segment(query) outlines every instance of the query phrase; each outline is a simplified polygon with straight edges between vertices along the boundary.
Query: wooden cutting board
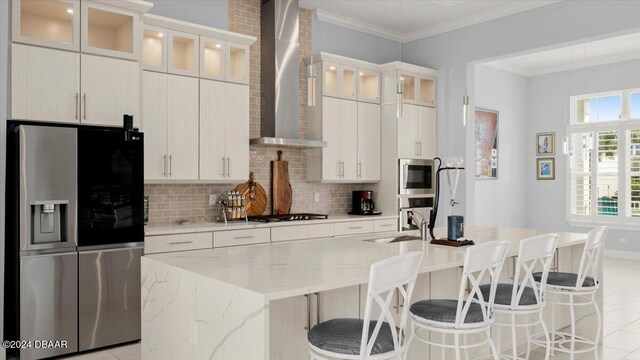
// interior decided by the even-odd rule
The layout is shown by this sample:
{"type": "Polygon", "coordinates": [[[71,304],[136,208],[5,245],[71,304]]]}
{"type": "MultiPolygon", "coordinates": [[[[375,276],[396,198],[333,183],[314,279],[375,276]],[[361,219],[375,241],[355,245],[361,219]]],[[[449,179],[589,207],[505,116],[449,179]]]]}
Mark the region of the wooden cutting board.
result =
{"type": "Polygon", "coordinates": [[[267,206],[267,196],[264,189],[261,185],[254,181],[254,173],[250,172],[249,180],[247,182],[237,185],[235,189],[237,191],[241,194],[245,195],[247,216],[258,216],[263,214],[267,206]]]}
{"type": "Polygon", "coordinates": [[[282,160],[282,151],[278,151],[278,160],[273,161],[271,162],[272,176],[272,212],[274,215],[289,214],[291,209],[292,201],[292,189],[289,180],[288,165],[288,161],[282,160]]]}

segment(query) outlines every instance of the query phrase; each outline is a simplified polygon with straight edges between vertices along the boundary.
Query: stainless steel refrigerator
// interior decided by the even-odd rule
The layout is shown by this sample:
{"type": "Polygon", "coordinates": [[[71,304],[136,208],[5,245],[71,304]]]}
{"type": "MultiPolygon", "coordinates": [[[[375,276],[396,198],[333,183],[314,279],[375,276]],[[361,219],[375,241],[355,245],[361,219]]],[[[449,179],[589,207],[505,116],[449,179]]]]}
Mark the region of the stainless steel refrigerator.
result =
{"type": "Polygon", "coordinates": [[[143,252],[143,171],[142,134],[111,128],[50,126],[12,123],[8,127],[7,170],[7,227],[5,268],[5,340],[58,341],[66,346],[42,348],[34,347],[8,352],[8,356],[24,359],[37,359],[83,351],[140,339],[140,258],[143,252]]]}

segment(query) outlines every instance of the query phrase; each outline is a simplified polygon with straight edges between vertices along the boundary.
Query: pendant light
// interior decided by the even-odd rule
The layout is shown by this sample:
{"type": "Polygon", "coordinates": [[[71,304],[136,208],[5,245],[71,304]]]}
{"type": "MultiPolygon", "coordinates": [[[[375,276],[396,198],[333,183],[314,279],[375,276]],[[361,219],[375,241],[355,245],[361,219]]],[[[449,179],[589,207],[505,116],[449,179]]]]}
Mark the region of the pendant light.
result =
{"type": "Polygon", "coordinates": [[[309,59],[309,63],[307,66],[307,105],[310,107],[316,107],[316,79],[317,75],[316,70],[316,66],[313,62],[313,56],[309,59]]]}
{"type": "MultiPolygon", "coordinates": [[[[469,111],[469,101],[468,90],[465,86],[465,96],[464,94],[462,100],[463,120],[463,127],[466,127],[468,123],[469,111]]],[[[465,27],[467,26],[468,14],[468,1],[469,0],[465,1],[465,27]]]]}

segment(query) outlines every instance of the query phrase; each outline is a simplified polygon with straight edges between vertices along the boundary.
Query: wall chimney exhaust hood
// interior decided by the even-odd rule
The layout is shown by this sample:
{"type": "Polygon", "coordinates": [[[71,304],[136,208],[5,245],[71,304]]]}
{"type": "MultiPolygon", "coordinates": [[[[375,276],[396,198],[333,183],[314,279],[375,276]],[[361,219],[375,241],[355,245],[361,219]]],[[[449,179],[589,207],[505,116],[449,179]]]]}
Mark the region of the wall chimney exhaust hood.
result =
{"type": "Polygon", "coordinates": [[[299,83],[300,61],[298,0],[262,0],[261,32],[261,137],[249,140],[251,146],[265,146],[299,148],[319,148],[326,147],[326,141],[299,139],[299,83]]]}

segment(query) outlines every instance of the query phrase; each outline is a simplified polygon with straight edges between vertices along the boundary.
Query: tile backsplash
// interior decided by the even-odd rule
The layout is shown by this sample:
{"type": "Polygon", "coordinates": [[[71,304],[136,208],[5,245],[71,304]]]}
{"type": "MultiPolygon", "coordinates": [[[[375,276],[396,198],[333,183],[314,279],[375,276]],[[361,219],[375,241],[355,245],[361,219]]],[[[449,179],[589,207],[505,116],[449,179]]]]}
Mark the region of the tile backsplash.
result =
{"type": "MultiPolygon", "coordinates": [[[[185,219],[194,222],[212,220],[213,210],[209,203],[209,194],[226,192],[234,189],[237,184],[145,184],[145,194],[149,196],[149,225],[173,224],[185,219]]],[[[283,159],[289,161],[289,172],[293,195],[292,212],[305,212],[324,213],[332,215],[345,214],[351,209],[351,190],[372,189],[371,184],[324,184],[306,181],[306,156],[304,150],[294,149],[283,149],[283,159]],[[319,201],[315,203],[315,193],[319,193],[319,201]]],[[[255,36],[259,39],[250,47],[250,133],[252,138],[260,135],[260,12],[261,0],[229,0],[229,26],[231,31],[255,36]]],[[[307,87],[304,62],[311,54],[311,10],[300,9],[300,47],[301,51],[300,82],[300,137],[306,137],[307,121],[306,96],[307,87]]],[[[264,187],[268,197],[267,214],[271,214],[271,195],[270,162],[277,158],[277,148],[250,148],[250,170],[254,172],[256,181],[264,187]]]]}

